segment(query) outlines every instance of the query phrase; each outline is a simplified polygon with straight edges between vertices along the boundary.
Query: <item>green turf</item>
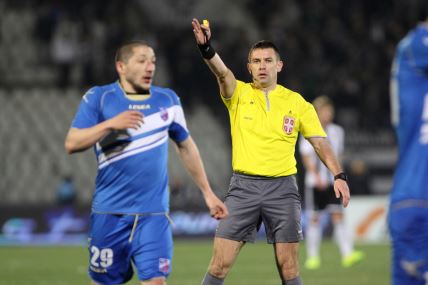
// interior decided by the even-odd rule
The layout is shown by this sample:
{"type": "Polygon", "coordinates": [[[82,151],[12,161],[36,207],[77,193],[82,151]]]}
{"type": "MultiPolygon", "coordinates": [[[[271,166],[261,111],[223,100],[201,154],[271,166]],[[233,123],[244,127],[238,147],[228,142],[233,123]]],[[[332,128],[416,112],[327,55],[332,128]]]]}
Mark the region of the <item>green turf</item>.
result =
{"type": "MultiPolygon", "coordinates": [[[[87,259],[87,250],[83,247],[0,247],[0,285],[63,285],[90,284],[86,273],[87,259]]],[[[390,254],[388,245],[363,245],[356,247],[366,252],[366,258],[363,262],[348,269],[343,269],[340,264],[338,251],[334,244],[328,242],[323,244],[322,249],[323,264],[320,270],[314,271],[309,271],[302,269],[302,275],[305,285],[337,285],[341,284],[352,285],[383,285],[390,284],[389,270],[390,262],[390,254]]],[[[249,244],[244,247],[232,271],[224,285],[281,285],[274,263],[273,251],[271,246],[260,241],[255,244],[249,244]]],[[[175,241],[175,254],[173,262],[173,272],[168,282],[169,285],[199,285],[204,274],[211,254],[211,241],[175,241]]],[[[134,285],[140,284],[135,277],[129,284],[134,285]]],[[[304,246],[301,246],[301,261],[303,261],[304,253],[304,246]]]]}

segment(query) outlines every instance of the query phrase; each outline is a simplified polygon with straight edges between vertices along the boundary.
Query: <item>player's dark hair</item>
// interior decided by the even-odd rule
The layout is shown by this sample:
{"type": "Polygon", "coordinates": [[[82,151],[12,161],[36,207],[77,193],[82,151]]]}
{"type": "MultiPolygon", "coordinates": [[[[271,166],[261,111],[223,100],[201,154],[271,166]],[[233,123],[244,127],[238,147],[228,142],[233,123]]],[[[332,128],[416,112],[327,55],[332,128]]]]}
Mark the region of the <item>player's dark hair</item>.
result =
{"type": "Polygon", "coordinates": [[[248,55],[248,60],[250,63],[251,56],[253,51],[257,49],[265,49],[272,48],[275,52],[278,60],[280,60],[280,57],[279,50],[274,43],[268,40],[263,40],[256,42],[251,48],[248,55]]]}
{"type": "Polygon", "coordinates": [[[126,42],[119,47],[116,52],[115,59],[116,62],[121,61],[126,63],[133,54],[133,50],[135,47],[142,46],[149,46],[146,42],[138,40],[136,40],[134,41],[126,42]]]}

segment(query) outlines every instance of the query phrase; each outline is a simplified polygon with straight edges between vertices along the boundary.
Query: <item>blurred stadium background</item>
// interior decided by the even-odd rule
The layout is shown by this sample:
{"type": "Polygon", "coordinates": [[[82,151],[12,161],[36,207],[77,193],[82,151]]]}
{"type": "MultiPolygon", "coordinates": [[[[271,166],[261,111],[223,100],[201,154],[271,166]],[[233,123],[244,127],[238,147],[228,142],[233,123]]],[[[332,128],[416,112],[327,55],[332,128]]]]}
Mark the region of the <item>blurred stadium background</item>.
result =
{"type": "MultiPolygon", "coordinates": [[[[299,92],[309,101],[321,94],[328,94],[336,104],[336,121],[346,129],[346,153],[343,161],[351,177],[351,189],[355,196],[347,212],[347,220],[353,227],[356,239],[362,247],[379,249],[375,259],[383,264],[382,269],[373,272],[384,276],[377,282],[368,281],[356,273],[358,284],[388,284],[389,251],[385,220],[387,200],[396,159],[395,138],[389,122],[389,70],[396,43],[419,20],[422,0],[369,1],[265,0],[206,1],[188,0],[132,1],[0,0],[0,158],[0,256],[11,256],[2,260],[1,275],[13,274],[15,279],[0,279],[0,284],[21,284],[19,260],[25,259],[28,248],[16,248],[22,245],[77,245],[78,249],[43,248],[34,258],[45,252],[58,253],[57,260],[69,252],[78,252],[76,262],[85,270],[86,255],[84,250],[89,210],[96,170],[95,157],[88,153],[67,156],[63,149],[63,141],[81,97],[89,87],[108,83],[116,79],[113,60],[115,49],[121,42],[132,39],[144,39],[155,47],[158,59],[155,84],[173,88],[182,99],[190,131],[198,144],[212,185],[220,196],[225,196],[231,172],[228,114],[219,99],[215,80],[201,59],[195,46],[190,22],[193,17],[210,19],[214,35],[213,44],[226,63],[241,80],[251,80],[246,70],[247,53],[251,44],[260,39],[271,39],[279,46],[286,70],[279,74],[279,83],[299,92]]],[[[216,224],[206,214],[202,198],[180,165],[171,146],[170,177],[171,205],[177,238],[211,237],[216,224]]],[[[336,272],[333,267],[313,277],[316,284],[335,284],[321,282],[336,272]]],[[[194,285],[203,276],[211,248],[205,245],[203,267],[195,276],[194,285]]],[[[187,242],[178,242],[182,255],[195,250],[187,242]]],[[[38,284],[77,284],[50,280],[38,284]]],[[[299,165],[299,180],[302,187],[304,169],[299,165]]],[[[180,281],[173,276],[170,284],[193,284],[180,281]]],[[[362,272],[370,272],[374,265],[367,263],[362,272]]],[[[200,267],[198,258],[187,263],[200,267]]],[[[267,270],[274,273],[273,261],[267,270]]],[[[334,248],[327,242],[326,249],[334,248]]]]}

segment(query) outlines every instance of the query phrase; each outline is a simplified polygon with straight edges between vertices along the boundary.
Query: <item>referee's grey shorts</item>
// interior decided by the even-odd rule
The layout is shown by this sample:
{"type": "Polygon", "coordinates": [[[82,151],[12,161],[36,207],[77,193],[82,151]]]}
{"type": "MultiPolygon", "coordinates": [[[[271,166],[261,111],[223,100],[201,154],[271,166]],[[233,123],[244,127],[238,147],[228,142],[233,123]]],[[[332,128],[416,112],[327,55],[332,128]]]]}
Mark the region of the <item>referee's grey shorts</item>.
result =
{"type": "Polygon", "coordinates": [[[294,175],[275,178],[268,177],[252,176],[234,173],[231,179],[228,193],[226,197],[225,202],[229,212],[229,216],[225,219],[221,220],[216,230],[216,237],[224,238],[237,241],[254,242],[258,231],[262,222],[264,223],[268,243],[283,243],[296,242],[303,239],[301,223],[301,199],[298,189],[295,176],[294,175]]]}

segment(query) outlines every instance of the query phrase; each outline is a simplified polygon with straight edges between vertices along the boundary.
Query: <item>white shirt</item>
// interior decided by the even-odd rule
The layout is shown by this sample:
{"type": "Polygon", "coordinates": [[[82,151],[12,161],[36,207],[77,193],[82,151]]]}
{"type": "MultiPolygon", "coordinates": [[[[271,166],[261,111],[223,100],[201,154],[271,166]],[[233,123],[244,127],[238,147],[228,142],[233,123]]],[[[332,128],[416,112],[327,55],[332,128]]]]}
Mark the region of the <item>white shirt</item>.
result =
{"type": "MultiPolygon", "coordinates": [[[[312,162],[316,167],[319,173],[321,181],[327,184],[333,184],[334,180],[333,176],[325,165],[321,161],[318,157],[314,149],[310,143],[302,137],[299,141],[299,150],[302,155],[309,155],[312,162]]],[[[342,127],[336,124],[330,123],[324,128],[327,134],[327,138],[332,147],[332,149],[336,156],[339,157],[343,154],[344,150],[344,131],[342,127]]],[[[306,171],[305,180],[305,186],[311,188],[315,186],[315,175],[308,171],[306,171]]]]}

